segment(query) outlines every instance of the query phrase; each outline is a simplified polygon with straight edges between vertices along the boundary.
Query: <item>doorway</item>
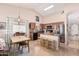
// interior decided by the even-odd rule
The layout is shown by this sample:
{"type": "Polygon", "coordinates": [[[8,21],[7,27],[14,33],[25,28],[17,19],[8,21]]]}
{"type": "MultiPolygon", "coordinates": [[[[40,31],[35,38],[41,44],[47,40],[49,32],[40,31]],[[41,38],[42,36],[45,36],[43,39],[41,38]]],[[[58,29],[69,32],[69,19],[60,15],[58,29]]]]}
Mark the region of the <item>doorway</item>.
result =
{"type": "Polygon", "coordinates": [[[68,15],[67,26],[67,38],[68,46],[72,48],[76,48],[79,49],[79,12],[73,12],[68,15]]]}

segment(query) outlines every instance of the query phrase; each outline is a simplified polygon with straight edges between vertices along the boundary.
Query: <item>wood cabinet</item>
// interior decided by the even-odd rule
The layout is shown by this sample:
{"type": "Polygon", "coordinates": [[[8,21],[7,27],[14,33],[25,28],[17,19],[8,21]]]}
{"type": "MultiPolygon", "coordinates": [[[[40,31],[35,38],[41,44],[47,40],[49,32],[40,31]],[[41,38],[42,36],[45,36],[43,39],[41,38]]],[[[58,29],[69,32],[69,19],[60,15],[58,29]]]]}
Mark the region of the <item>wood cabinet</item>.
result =
{"type": "Polygon", "coordinates": [[[60,24],[64,24],[64,22],[55,22],[57,23],[52,23],[42,24],[45,26],[42,28],[47,28],[47,26],[52,26],[53,29],[54,27],[58,28],[60,24]]]}
{"type": "Polygon", "coordinates": [[[45,24],[40,24],[41,29],[45,29],[45,24]]]}
{"type": "Polygon", "coordinates": [[[32,38],[32,37],[35,27],[35,23],[29,23],[30,35],[31,40],[32,38]]]}
{"type": "Polygon", "coordinates": [[[65,35],[60,35],[60,41],[61,43],[65,43],[65,35]]]}
{"type": "MultiPolygon", "coordinates": [[[[53,23],[41,24],[42,29],[46,29],[47,31],[47,26],[51,26],[53,31],[52,30],[52,35],[57,34],[59,34],[60,35],[59,38],[60,36],[60,41],[61,43],[65,43],[65,29],[64,22],[55,22],[57,23],[53,23]],[[63,35],[61,35],[61,34],[62,34],[63,35]]],[[[51,29],[50,28],[50,30],[51,30],[51,29]]]]}
{"type": "Polygon", "coordinates": [[[30,23],[29,26],[30,30],[34,30],[35,28],[35,23],[30,23]]]}

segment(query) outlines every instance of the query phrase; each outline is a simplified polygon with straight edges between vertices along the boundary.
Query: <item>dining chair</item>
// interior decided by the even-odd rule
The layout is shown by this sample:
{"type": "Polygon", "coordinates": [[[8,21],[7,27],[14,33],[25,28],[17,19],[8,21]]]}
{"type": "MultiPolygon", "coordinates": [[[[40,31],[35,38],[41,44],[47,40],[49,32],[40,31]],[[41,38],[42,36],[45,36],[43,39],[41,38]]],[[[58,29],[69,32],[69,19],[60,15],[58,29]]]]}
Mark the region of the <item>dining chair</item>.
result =
{"type": "Polygon", "coordinates": [[[28,47],[28,53],[29,51],[29,42],[27,41],[23,41],[25,42],[20,42],[19,45],[19,50],[21,47],[21,53],[23,53],[23,48],[26,47],[24,48],[28,47]]]}

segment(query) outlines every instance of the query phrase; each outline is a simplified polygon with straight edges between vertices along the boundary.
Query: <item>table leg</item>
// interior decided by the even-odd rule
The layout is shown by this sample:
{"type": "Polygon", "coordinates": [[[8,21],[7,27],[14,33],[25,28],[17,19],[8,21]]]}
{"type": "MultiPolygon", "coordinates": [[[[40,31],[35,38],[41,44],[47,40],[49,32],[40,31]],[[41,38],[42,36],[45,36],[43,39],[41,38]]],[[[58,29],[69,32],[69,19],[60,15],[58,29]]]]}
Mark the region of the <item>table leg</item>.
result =
{"type": "Polygon", "coordinates": [[[30,52],[29,44],[29,40],[28,43],[28,52],[30,52]]]}
{"type": "Polygon", "coordinates": [[[15,43],[14,45],[13,49],[14,47],[13,52],[14,57],[15,55],[15,43]]]}

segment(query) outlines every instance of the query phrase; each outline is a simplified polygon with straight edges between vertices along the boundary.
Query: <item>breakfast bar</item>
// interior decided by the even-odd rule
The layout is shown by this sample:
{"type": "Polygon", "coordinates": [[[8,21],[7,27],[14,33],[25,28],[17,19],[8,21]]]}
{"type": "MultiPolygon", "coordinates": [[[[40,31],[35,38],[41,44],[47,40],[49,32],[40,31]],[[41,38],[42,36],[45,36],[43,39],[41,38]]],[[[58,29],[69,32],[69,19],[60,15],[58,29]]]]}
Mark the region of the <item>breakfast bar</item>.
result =
{"type": "Polygon", "coordinates": [[[40,34],[40,35],[39,39],[40,37],[40,42],[42,46],[47,45],[46,47],[47,47],[51,46],[51,48],[55,46],[56,50],[60,49],[59,48],[59,37],[58,36],[54,36],[50,35],[40,34]],[[45,43],[46,43],[46,44],[45,45],[45,43]],[[52,44],[53,44],[54,45],[52,45],[52,44]]]}

